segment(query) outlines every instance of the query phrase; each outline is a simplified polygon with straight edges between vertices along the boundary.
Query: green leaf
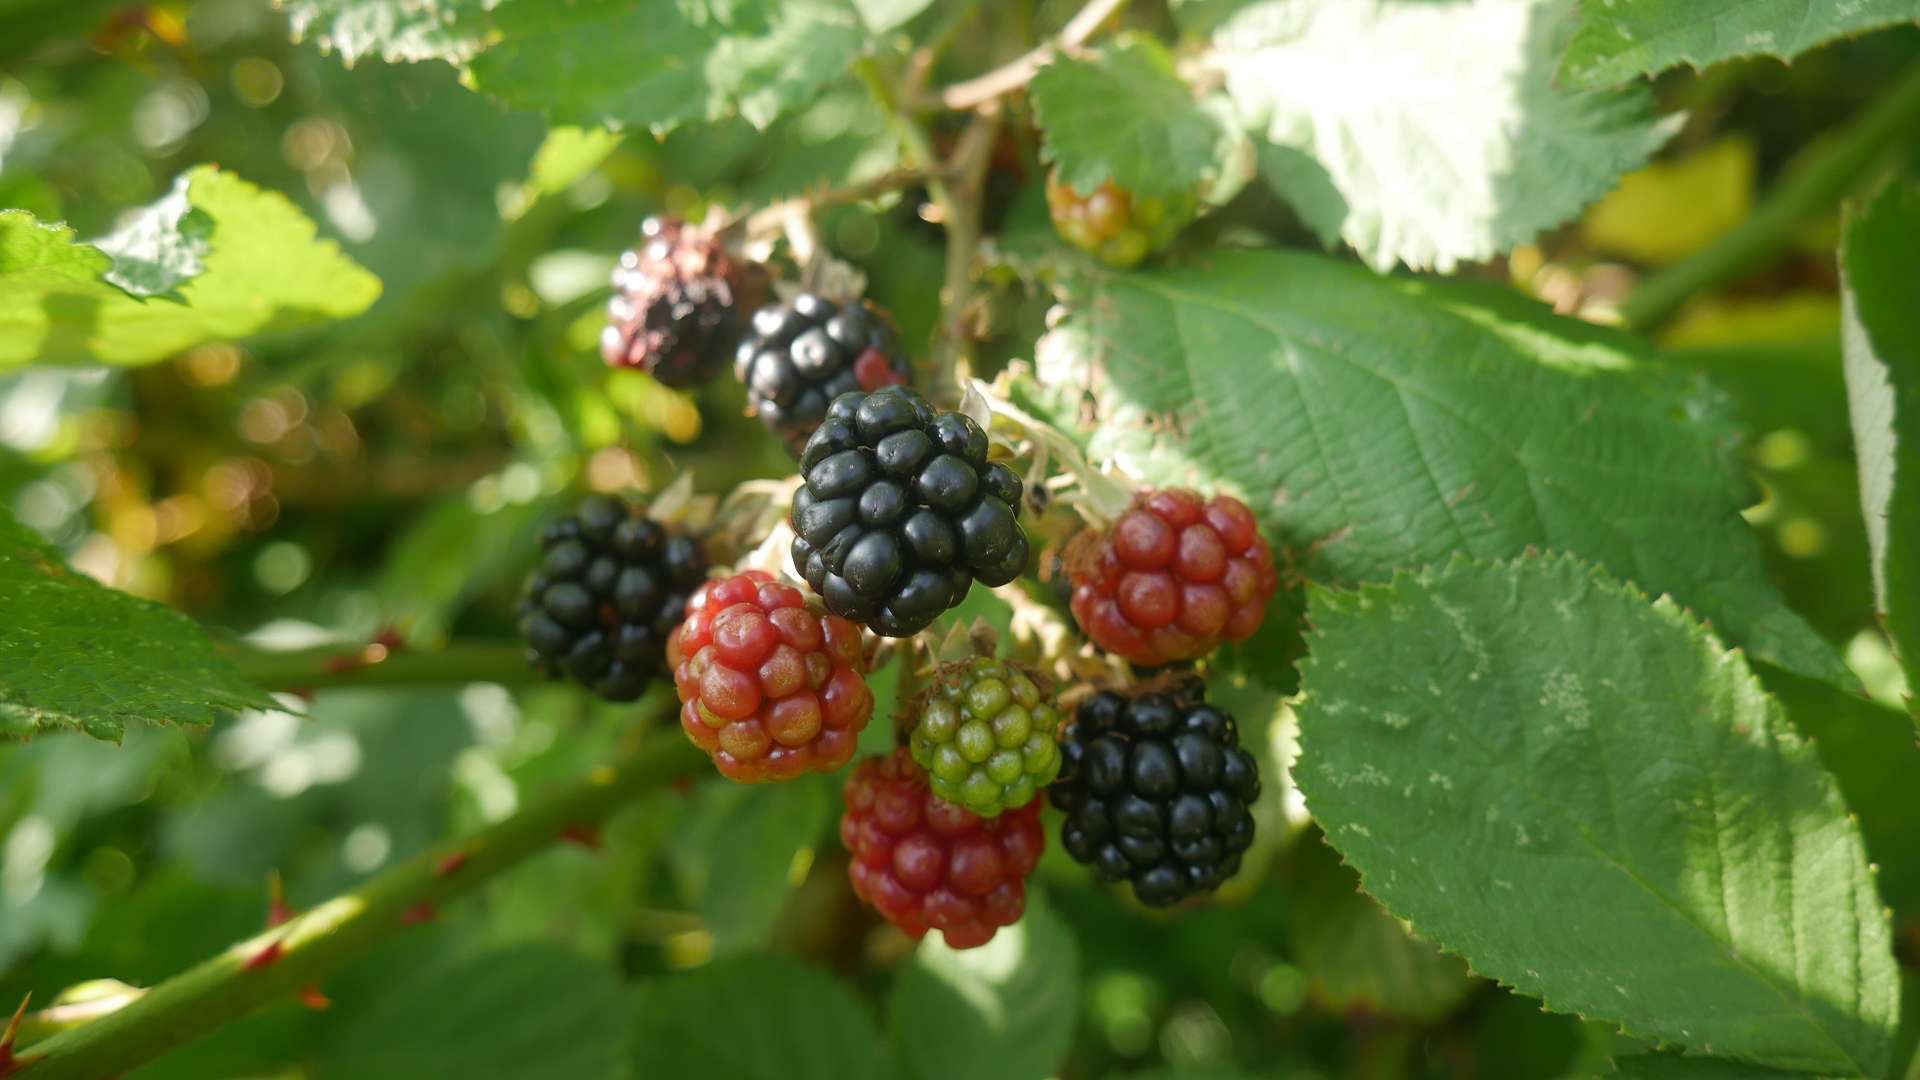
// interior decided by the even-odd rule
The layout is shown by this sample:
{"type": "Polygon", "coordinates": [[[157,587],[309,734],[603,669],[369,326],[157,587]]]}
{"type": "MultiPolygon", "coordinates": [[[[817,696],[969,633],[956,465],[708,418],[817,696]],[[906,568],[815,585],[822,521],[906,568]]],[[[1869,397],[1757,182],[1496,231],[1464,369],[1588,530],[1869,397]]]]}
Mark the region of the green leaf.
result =
{"type": "Polygon", "coordinates": [[[1104,407],[1089,438],[1090,453],[1153,481],[1225,490],[1249,501],[1270,539],[1308,580],[1344,585],[1460,554],[1495,559],[1542,547],[1571,551],[1691,606],[1737,644],[1780,666],[1839,683],[1852,681],[1836,654],[1782,600],[1765,578],[1758,544],[1736,512],[1746,476],[1729,452],[1737,440],[1720,399],[1703,394],[1695,380],[1663,371],[1627,336],[1558,317],[1511,293],[1388,281],[1320,256],[1280,252],[1215,251],[1204,264],[1165,272],[1091,276],[1074,286],[1066,319],[1037,349],[1040,381],[1073,397],[1057,415],[1076,416],[1083,387],[1104,407]]]}
{"type": "Polygon", "coordinates": [[[1776,1070],[1723,1059],[1690,1057],[1669,1053],[1641,1053],[1623,1056],[1614,1060],[1610,1076],[1626,1077],[1630,1080],[1795,1080],[1799,1078],[1811,1079],[1813,1074],[1776,1070]]]}
{"type": "Polygon", "coordinates": [[[1041,69],[1032,80],[1028,93],[1044,136],[1042,157],[1053,164],[1062,182],[1081,192],[1093,192],[1109,180],[1140,196],[1190,195],[1213,172],[1236,138],[1222,118],[1202,107],[1176,74],[1171,57],[1160,43],[1141,35],[1131,37],[1086,59],[1061,58],[1041,69]]]}
{"type": "Polygon", "coordinates": [[[1702,1053],[1827,1074],[1880,1076],[1889,1059],[1900,994],[1886,913],[1875,892],[1860,834],[1811,743],[1794,730],[1737,653],[1729,653],[1668,597],[1658,601],[1561,555],[1490,564],[1464,561],[1349,592],[1314,590],[1296,780],[1329,837],[1386,907],[1482,973],[1561,1010],[1620,1025],[1627,1034],[1702,1053]]]}
{"type": "Polygon", "coordinates": [[[1553,85],[1553,64],[1566,29],[1565,5],[1553,0],[1476,0],[1439,4],[1417,0],[1264,0],[1243,7],[1215,29],[1213,39],[1228,91],[1248,125],[1269,142],[1301,154],[1267,177],[1321,236],[1341,235],[1369,265],[1384,273],[1397,263],[1448,270],[1459,262],[1489,258],[1574,216],[1667,141],[1677,125],[1652,118],[1645,90],[1617,93],[1574,92],[1553,85]]]}
{"type": "Polygon", "coordinates": [[[22,211],[0,211],[0,369],[27,363],[148,363],[210,339],[239,338],[357,314],[379,296],[380,282],[339,252],[331,241],[317,240],[313,223],[283,197],[209,166],[197,167],[182,176],[190,212],[178,207],[179,189],[143,214],[143,227],[108,239],[116,259],[99,247],[78,242],[64,225],[44,225],[22,211]],[[155,289],[178,299],[137,299],[108,282],[117,276],[130,289],[155,289]],[[204,236],[205,219],[211,219],[211,238],[204,236]]]}
{"type": "Polygon", "coordinates": [[[281,0],[295,41],[311,39],[324,51],[336,52],[349,67],[361,57],[372,56],[391,62],[437,59],[459,61],[470,57],[485,46],[488,35],[485,14],[498,0],[281,0]]]}
{"type": "Polygon", "coordinates": [[[867,28],[875,33],[882,33],[900,26],[913,18],[928,7],[932,0],[852,0],[867,28]]]}
{"type": "Polygon", "coordinates": [[[832,780],[816,776],[781,784],[743,785],[717,781],[703,786],[692,822],[680,834],[672,853],[683,891],[713,936],[716,955],[767,946],[773,926],[793,888],[796,857],[823,834],[832,813],[836,790],[832,780]]]}
{"type": "Polygon", "coordinates": [[[1699,68],[1734,57],[1764,55],[1787,59],[1830,40],[1918,18],[1911,0],[1618,0],[1583,0],[1581,24],[1568,46],[1559,74],[1571,85],[1589,87],[1617,84],[1644,74],[1651,75],[1684,63],[1699,68]]]}
{"type": "Polygon", "coordinates": [[[718,963],[686,974],[649,980],[634,994],[633,1076],[644,1077],[722,1076],[738,1080],[879,1080],[888,1075],[888,1061],[872,1018],[850,988],[826,974],[775,954],[718,963]]]}
{"type": "Polygon", "coordinates": [[[1884,625],[1906,670],[1909,689],[1920,701],[1920,298],[1915,295],[1913,254],[1920,245],[1920,182],[1908,180],[1891,184],[1864,207],[1849,215],[1842,246],[1844,367],[1860,473],[1861,498],[1870,546],[1877,603],[1884,625]]]}
{"type": "Polygon", "coordinates": [[[629,1010],[614,972],[579,955],[547,945],[523,945],[466,955],[445,956],[390,976],[375,996],[341,1003],[319,1058],[318,1077],[360,1080],[398,1080],[429,1076],[484,1076],[501,1080],[536,1080],[553,1077],[609,1077],[621,1075],[628,1042],[629,1010]]]}
{"type": "Polygon", "coordinates": [[[177,178],[169,194],[136,214],[122,228],[93,245],[113,259],[112,267],[103,274],[106,280],[137,297],[165,296],[178,300],[177,286],[205,272],[204,259],[210,249],[212,221],[204,211],[194,209],[188,201],[188,173],[177,178]]]}
{"type": "Polygon", "coordinates": [[[71,726],[99,739],[119,742],[128,722],[208,725],[217,711],[275,707],[266,693],[247,683],[191,619],[165,606],[110,589],[68,567],[58,551],[0,509],[0,673],[0,736],[24,737],[55,726],[71,726]]]}
{"type": "Polygon", "coordinates": [[[1330,1011],[1343,1014],[1357,1008],[1372,1014],[1430,1023],[1443,1018],[1463,1002],[1475,984],[1463,961],[1412,935],[1403,923],[1361,890],[1358,876],[1319,838],[1305,838],[1296,849],[1292,912],[1287,928],[1292,956],[1308,974],[1312,993],[1330,1011]]]}
{"type": "Polygon", "coordinates": [[[633,125],[662,133],[684,122],[718,119],[736,113],[762,129],[784,112],[807,103],[826,85],[845,72],[867,38],[850,0],[737,0],[729,4],[693,5],[671,0],[587,0],[562,6],[535,0],[509,0],[493,14],[502,40],[471,61],[470,72],[476,85],[516,105],[543,110],[559,123],[633,125]]]}
{"type": "Polygon", "coordinates": [[[998,931],[990,943],[970,950],[952,950],[931,933],[920,944],[913,964],[901,972],[889,1005],[896,1044],[912,1074],[926,1080],[999,1080],[1006,1077],[1038,1077],[1058,1074],[1070,1048],[1078,1017],[1078,959],[1071,931],[1030,893],[1027,912],[1019,922],[998,931]]]}

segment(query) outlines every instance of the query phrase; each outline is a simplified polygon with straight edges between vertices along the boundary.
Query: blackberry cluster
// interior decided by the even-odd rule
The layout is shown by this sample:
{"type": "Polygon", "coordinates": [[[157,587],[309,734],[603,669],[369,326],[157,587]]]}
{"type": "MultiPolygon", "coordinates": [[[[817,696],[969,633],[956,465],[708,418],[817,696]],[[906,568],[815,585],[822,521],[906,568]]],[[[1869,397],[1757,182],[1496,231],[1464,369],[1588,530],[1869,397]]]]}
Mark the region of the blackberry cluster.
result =
{"type": "Polygon", "coordinates": [[[908,746],[914,761],[929,772],[929,784],[936,795],[988,818],[1027,804],[1058,775],[1061,760],[1055,739],[1062,717],[1032,677],[1012,664],[988,657],[982,657],[948,666],[927,697],[910,732],[908,746]]]}
{"type": "Polygon", "coordinates": [[[735,373],[746,386],[751,410],[796,453],[825,417],[830,404],[842,394],[907,383],[909,372],[891,326],[875,308],[861,301],[840,306],[817,295],[803,292],[787,304],[763,307],[753,315],[747,336],[737,345],[735,373]]]}
{"type": "Polygon", "coordinates": [[[1172,693],[1148,693],[1131,699],[1111,691],[1100,692],[1081,705],[1062,737],[1063,766],[1060,779],[1048,790],[1053,803],[1067,814],[1061,842],[1073,859],[1090,865],[1103,882],[1129,881],[1140,902],[1165,907],[1191,896],[1213,891],[1237,872],[1255,831],[1249,808],[1261,790],[1255,759],[1238,745],[1237,725],[1231,715],[1206,703],[1199,680],[1188,680],[1172,693]]]}
{"type": "Polygon", "coordinates": [[[844,787],[845,811],[839,827],[843,843],[852,856],[848,873],[855,894],[917,941],[930,929],[940,929],[948,946],[959,950],[986,944],[1001,926],[1011,925],[1024,914],[1026,880],[1044,851],[1045,837],[1039,817],[1043,799],[986,820],[930,792],[925,775],[902,746],[886,757],[867,758],[858,765],[844,787]]]}
{"type": "Polygon", "coordinates": [[[686,618],[670,642],[669,657],[682,706],[682,728],[694,743],[709,753],[724,776],[742,783],[789,779],[808,771],[833,772],[851,760],[875,704],[864,678],[865,664],[861,629],[808,603],[799,589],[776,581],[764,571],[751,570],[703,585],[688,603],[686,618]]]}
{"type": "Polygon", "coordinates": [[[965,597],[975,579],[994,587],[1014,580],[1026,567],[1030,546],[1016,519],[1023,489],[1018,477],[1006,464],[988,464],[988,437],[973,420],[959,413],[937,411],[910,388],[891,387],[870,393],[853,392],[836,398],[800,456],[804,485],[793,498],[790,521],[797,536],[790,549],[794,566],[832,611],[889,637],[910,637],[965,597]]]}
{"type": "Polygon", "coordinates": [[[553,677],[570,676],[611,701],[637,699],[650,680],[662,672],[668,638],[683,618],[688,596],[706,576],[707,560],[697,541],[644,516],[644,506],[597,494],[584,499],[573,514],[549,524],[542,535],[543,559],[527,584],[521,606],[520,630],[529,646],[529,662],[538,670],[553,677]]]}
{"type": "Polygon", "coordinates": [[[684,387],[710,380],[724,368],[727,356],[740,337],[743,310],[760,304],[768,288],[764,268],[732,258],[715,238],[676,219],[655,217],[645,221],[641,245],[624,253],[611,278],[615,291],[607,310],[608,322],[600,338],[602,356],[610,366],[639,367],[667,386],[684,387]]]}
{"type": "Polygon", "coordinates": [[[1049,175],[1045,190],[1051,218],[1058,234],[1102,262],[1121,269],[1134,266],[1154,252],[1166,247],[1195,216],[1198,200],[1192,193],[1163,197],[1140,197],[1129,192],[1109,180],[1087,195],[1062,182],[1056,173],[1049,175]]]}

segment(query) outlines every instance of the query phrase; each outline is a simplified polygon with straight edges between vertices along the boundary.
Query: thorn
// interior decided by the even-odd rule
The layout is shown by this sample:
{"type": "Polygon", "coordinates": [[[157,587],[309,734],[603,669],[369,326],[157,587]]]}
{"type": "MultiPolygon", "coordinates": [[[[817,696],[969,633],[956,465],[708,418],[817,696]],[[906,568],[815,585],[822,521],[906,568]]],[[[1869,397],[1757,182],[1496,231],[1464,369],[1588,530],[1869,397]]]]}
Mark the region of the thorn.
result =
{"type": "Polygon", "coordinates": [[[599,827],[574,824],[565,828],[559,836],[563,840],[594,851],[600,850],[602,846],[602,839],[599,827]]]}
{"type": "Polygon", "coordinates": [[[0,1037],[0,1078],[9,1075],[24,1067],[24,1063],[15,1058],[13,1051],[19,1028],[32,996],[30,991],[23,999],[0,1037]]]}
{"type": "Polygon", "coordinates": [[[285,900],[282,878],[277,870],[272,870],[268,876],[269,902],[266,928],[271,929],[282,925],[294,918],[297,913],[285,900]]]}
{"type": "Polygon", "coordinates": [[[438,916],[437,907],[430,901],[424,900],[405,910],[400,917],[400,926],[410,926],[435,920],[438,916]]]}
{"type": "Polygon", "coordinates": [[[693,781],[691,776],[683,775],[673,781],[671,788],[678,796],[690,796],[693,790],[693,781]]]}
{"type": "Polygon", "coordinates": [[[283,943],[277,939],[268,944],[244,962],[242,967],[242,971],[252,971],[270,966],[281,959],[285,951],[283,943]]]}
{"type": "Polygon", "coordinates": [[[324,1011],[330,1008],[332,1002],[321,990],[317,984],[309,984],[296,993],[297,1000],[310,1011],[324,1011]]]}
{"type": "Polygon", "coordinates": [[[471,852],[463,850],[450,853],[439,860],[434,871],[436,877],[447,877],[457,872],[466,865],[471,856],[471,852]]]}

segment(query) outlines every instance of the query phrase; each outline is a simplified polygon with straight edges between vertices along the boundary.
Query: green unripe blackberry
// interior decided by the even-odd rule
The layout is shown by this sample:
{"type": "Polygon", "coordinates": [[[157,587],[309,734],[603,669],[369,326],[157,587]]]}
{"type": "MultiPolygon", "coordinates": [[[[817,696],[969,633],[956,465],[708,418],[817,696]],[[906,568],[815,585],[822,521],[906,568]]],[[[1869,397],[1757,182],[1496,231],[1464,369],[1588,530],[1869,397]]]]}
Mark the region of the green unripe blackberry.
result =
{"type": "Polygon", "coordinates": [[[985,656],[945,667],[937,684],[925,695],[907,743],[913,760],[928,772],[928,783],[936,795],[987,819],[1028,803],[1057,776],[1062,761],[1056,739],[1063,716],[1032,677],[1012,664],[985,656]]]}

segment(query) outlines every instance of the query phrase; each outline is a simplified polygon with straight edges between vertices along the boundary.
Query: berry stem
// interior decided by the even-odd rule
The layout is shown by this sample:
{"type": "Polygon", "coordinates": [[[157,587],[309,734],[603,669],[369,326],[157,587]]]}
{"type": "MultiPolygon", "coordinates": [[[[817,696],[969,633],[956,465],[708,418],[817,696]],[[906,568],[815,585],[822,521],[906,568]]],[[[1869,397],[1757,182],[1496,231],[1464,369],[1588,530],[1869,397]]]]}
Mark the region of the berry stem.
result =
{"type": "Polygon", "coordinates": [[[949,110],[962,111],[973,109],[1026,85],[1038,71],[1059,52],[1070,52],[1084,42],[1109,18],[1126,4],[1128,0],[1090,0],[1062,29],[1058,35],[999,68],[974,78],[942,88],[936,102],[949,110]]]}
{"type": "Polygon", "coordinates": [[[512,685],[536,684],[545,680],[525,662],[525,646],[517,641],[457,641],[438,649],[390,648],[377,642],[360,648],[335,647],[293,651],[272,651],[249,646],[234,647],[227,655],[247,680],[270,690],[314,690],[344,687],[387,687],[455,685],[480,681],[512,685]]]}
{"type": "MultiPolygon", "coordinates": [[[[493,879],[578,828],[596,826],[625,804],[706,766],[705,758],[677,731],[670,728],[646,733],[612,762],[594,769],[526,809],[459,842],[427,852],[163,982],[106,1014],[29,1047],[33,1080],[85,1080],[122,1074],[269,1003],[289,999],[406,925],[408,912],[444,909],[447,902],[493,879]],[[462,856],[457,873],[443,872],[450,857],[462,856]],[[270,949],[275,953],[271,963],[250,962],[270,949]]],[[[636,706],[653,726],[672,715],[676,702],[671,686],[661,682],[636,706]]]]}

